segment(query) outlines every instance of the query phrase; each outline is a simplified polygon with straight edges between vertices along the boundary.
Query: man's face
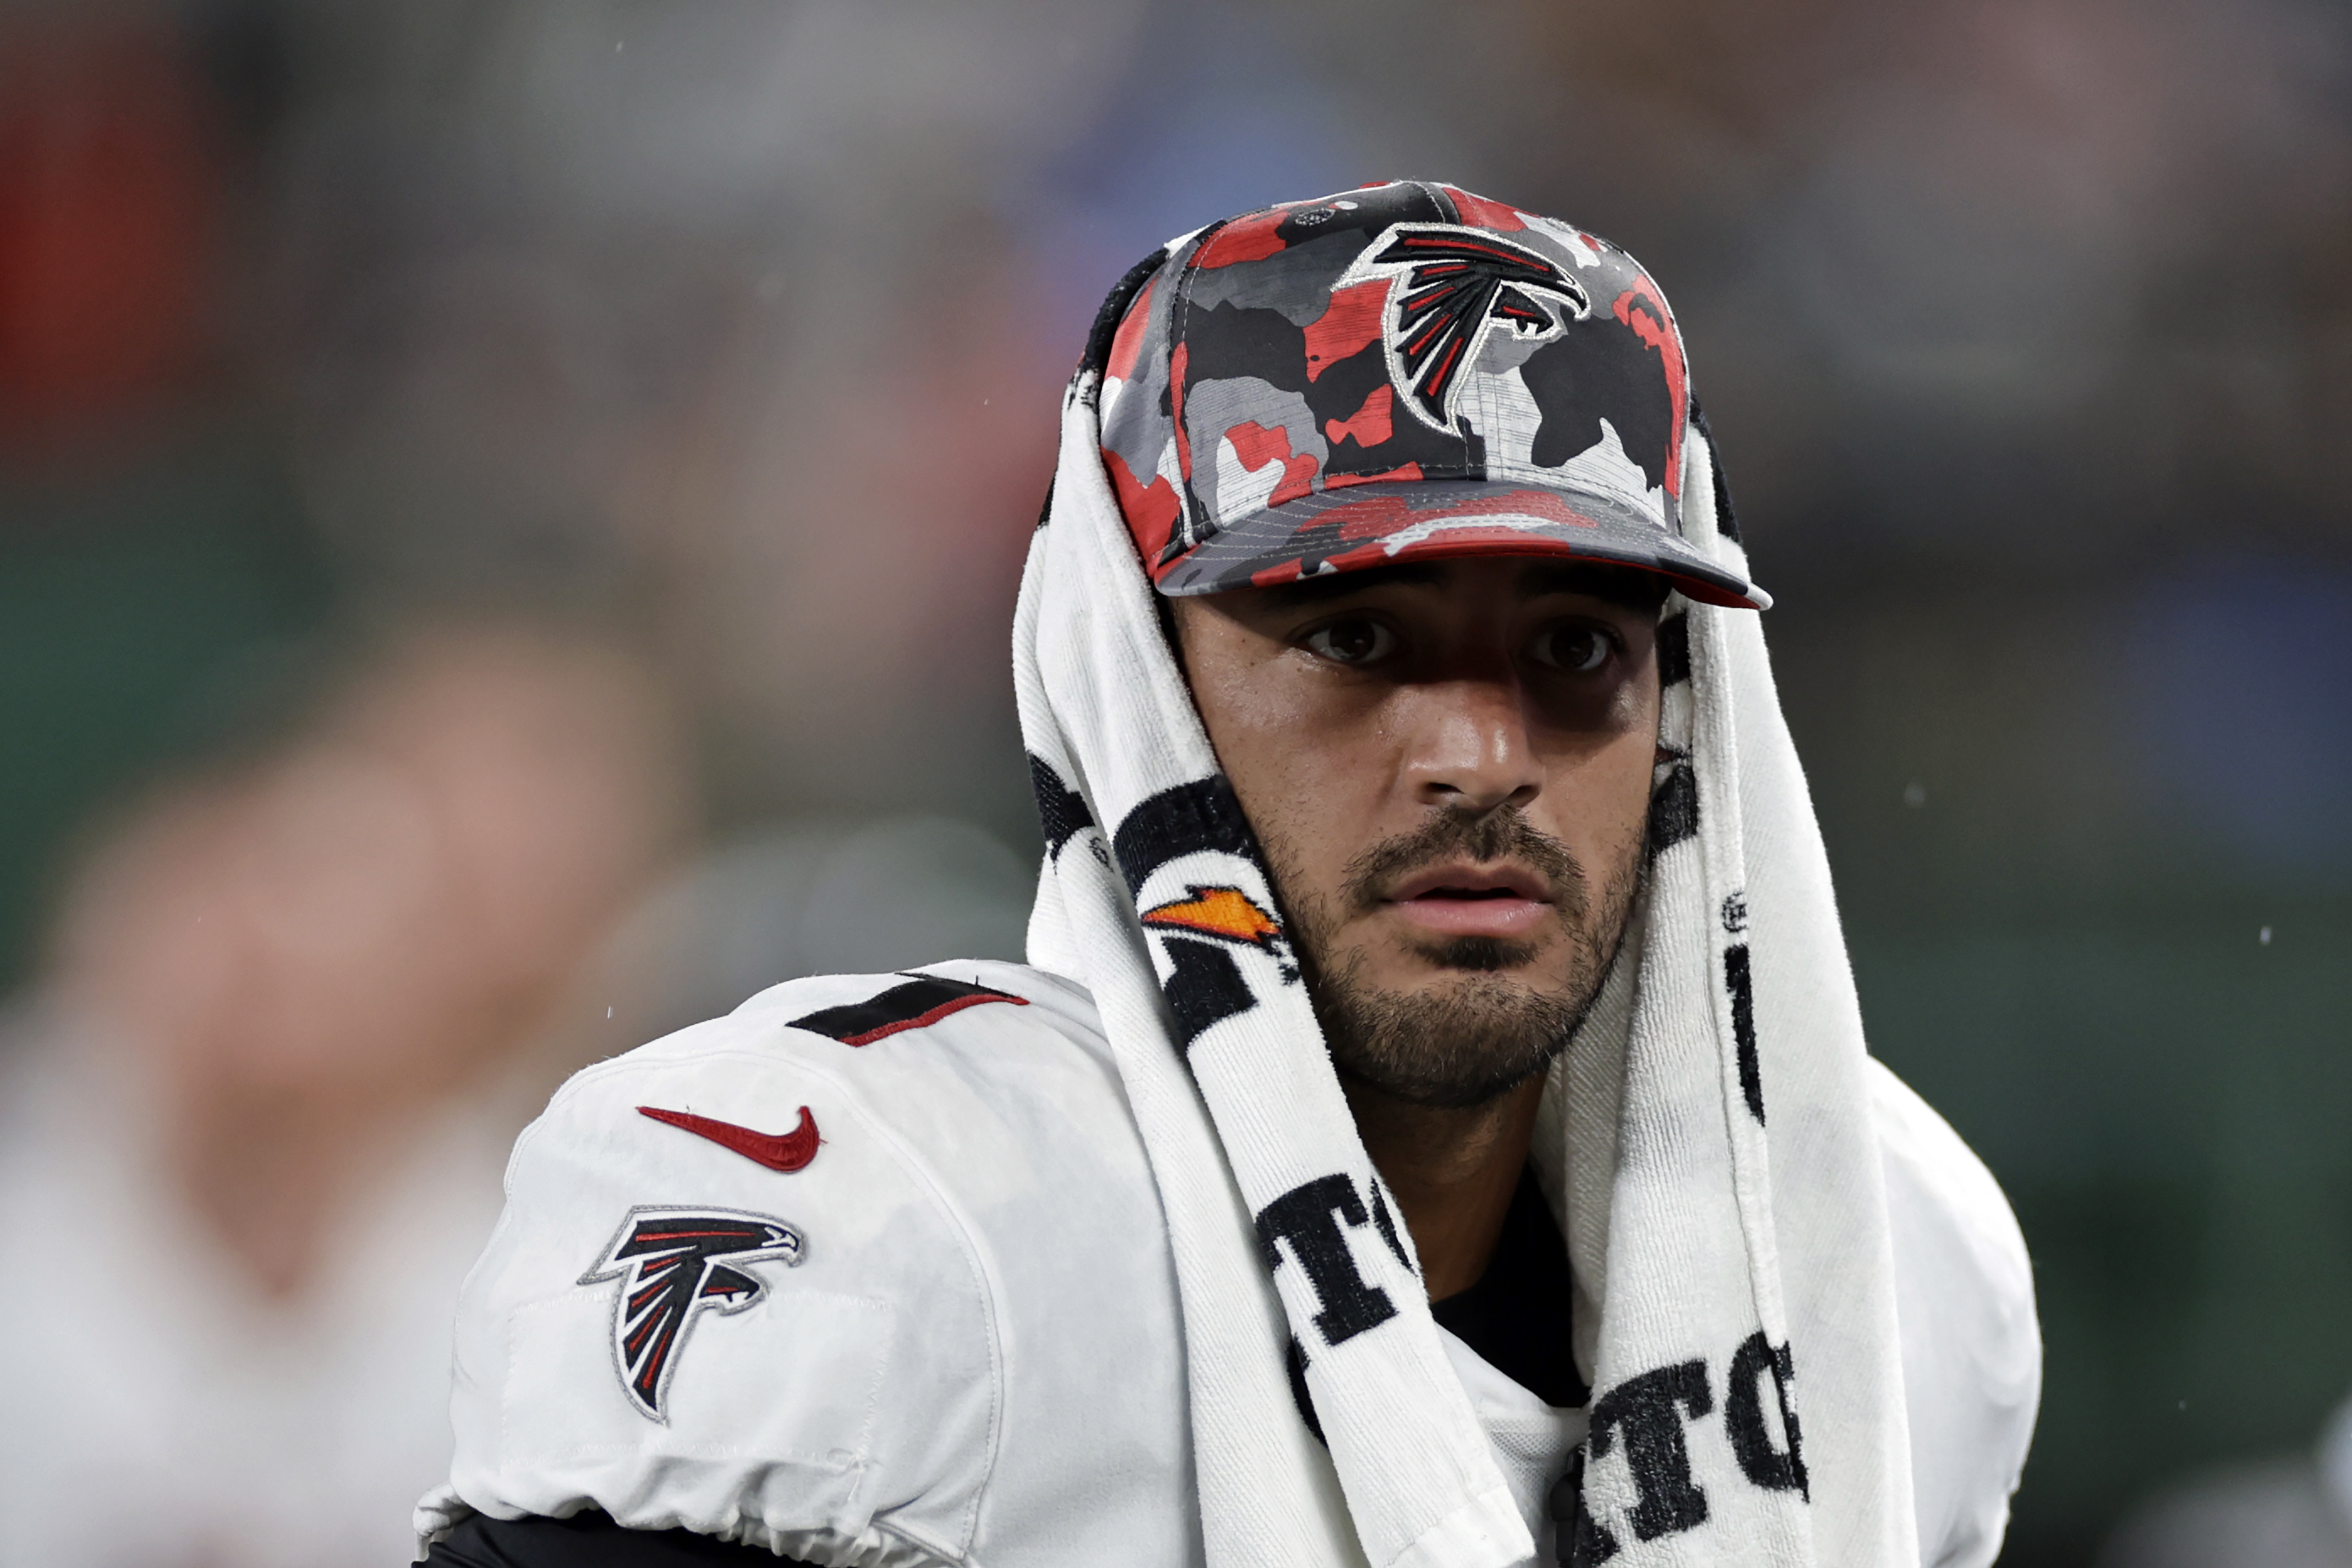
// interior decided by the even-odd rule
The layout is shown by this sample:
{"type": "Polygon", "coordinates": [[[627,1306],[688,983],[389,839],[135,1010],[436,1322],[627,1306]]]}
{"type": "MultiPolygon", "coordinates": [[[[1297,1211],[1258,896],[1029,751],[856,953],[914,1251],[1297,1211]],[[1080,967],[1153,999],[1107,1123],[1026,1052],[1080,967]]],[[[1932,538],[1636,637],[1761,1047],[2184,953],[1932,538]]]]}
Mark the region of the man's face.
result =
{"type": "Polygon", "coordinates": [[[1528,559],[1496,558],[1392,567],[1171,601],[1186,673],[1211,740],[1265,851],[1319,1017],[1342,1074],[1414,1103],[1465,1107],[1500,1094],[1547,1065],[1591,1002],[1613,959],[1641,871],[1658,722],[1655,580],[1637,574],[1528,559]]]}

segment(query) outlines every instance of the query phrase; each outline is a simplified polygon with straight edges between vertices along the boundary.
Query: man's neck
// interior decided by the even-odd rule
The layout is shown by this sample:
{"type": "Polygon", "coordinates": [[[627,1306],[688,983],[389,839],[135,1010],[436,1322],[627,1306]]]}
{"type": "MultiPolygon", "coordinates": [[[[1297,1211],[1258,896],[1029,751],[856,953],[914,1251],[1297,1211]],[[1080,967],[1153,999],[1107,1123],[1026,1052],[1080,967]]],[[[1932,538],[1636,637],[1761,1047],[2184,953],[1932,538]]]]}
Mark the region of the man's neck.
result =
{"type": "Polygon", "coordinates": [[[1419,1256],[1430,1300],[1438,1301],[1475,1285],[1486,1269],[1525,1163],[1544,1081],[1539,1075],[1494,1101],[1468,1109],[1438,1109],[1409,1103],[1343,1076],[1341,1082],[1370,1157],[1397,1200],[1419,1256]]]}

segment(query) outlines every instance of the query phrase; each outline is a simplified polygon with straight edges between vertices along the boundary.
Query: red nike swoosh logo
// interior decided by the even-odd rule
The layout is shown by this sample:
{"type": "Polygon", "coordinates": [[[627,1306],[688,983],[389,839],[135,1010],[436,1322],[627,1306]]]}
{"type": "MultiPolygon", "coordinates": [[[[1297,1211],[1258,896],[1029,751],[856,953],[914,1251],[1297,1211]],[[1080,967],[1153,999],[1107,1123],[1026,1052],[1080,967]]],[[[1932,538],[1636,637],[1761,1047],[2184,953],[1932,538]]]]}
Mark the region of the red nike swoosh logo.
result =
{"type": "Polygon", "coordinates": [[[706,1138],[772,1170],[787,1174],[802,1171],[814,1158],[821,1141],[813,1113],[807,1106],[800,1107],[798,1125],[788,1134],[769,1134],[723,1121],[687,1113],[642,1105],[637,1108],[641,1114],[706,1138]]]}

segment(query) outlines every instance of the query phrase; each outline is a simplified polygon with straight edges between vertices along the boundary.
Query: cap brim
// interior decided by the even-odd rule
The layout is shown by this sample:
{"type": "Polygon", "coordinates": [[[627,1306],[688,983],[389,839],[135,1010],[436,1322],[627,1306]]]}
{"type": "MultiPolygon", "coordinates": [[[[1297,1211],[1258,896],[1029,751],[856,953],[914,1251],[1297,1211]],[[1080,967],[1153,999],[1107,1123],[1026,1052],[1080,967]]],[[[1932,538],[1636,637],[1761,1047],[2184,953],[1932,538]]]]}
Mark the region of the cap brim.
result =
{"type": "Polygon", "coordinates": [[[1244,517],[1165,568],[1156,580],[1159,591],[1171,596],[1206,594],[1408,561],[1481,556],[1556,557],[1657,572],[1693,600],[1733,608],[1769,609],[1770,596],[1663,527],[1607,497],[1481,480],[1385,481],[1318,492],[1244,517]]]}

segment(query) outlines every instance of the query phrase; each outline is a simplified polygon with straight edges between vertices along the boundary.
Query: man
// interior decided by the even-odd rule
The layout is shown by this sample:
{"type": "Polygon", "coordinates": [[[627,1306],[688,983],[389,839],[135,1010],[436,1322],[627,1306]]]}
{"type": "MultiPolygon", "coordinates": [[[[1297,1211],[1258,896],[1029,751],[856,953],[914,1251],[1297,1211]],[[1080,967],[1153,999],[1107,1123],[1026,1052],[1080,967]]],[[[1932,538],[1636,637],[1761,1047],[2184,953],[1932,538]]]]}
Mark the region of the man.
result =
{"type": "Polygon", "coordinates": [[[1819,835],[1770,685],[1745,557],[1664,298],[1625,254],[1574,228],[1445,186],[1400,182],[1244,215],[1173,242],[1113,292],[1066,401],[1055,495],[1033,546],[1015,627],[1017,690],[1048,845],[1025,967],[978,963],[781,986],[734,1013],[581,1074],[517,1147],[505,1218],[460,1310],[455,1475],[418,1515],[436,1563],[649,1563],[767,1552],[817,1564],[1521,1563],[1985,1564],[1996,1553],[2038,1393],[2039,1355],[2023,1245],[1992,1180],[1935,1116],[1867,1059],[1819,835]]]}

